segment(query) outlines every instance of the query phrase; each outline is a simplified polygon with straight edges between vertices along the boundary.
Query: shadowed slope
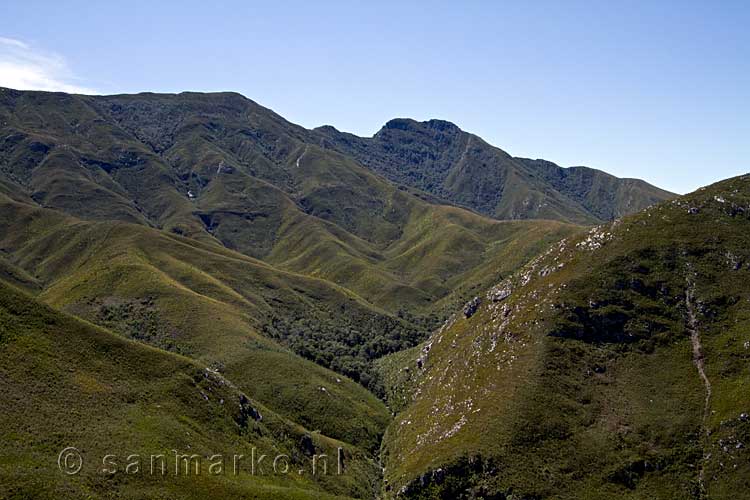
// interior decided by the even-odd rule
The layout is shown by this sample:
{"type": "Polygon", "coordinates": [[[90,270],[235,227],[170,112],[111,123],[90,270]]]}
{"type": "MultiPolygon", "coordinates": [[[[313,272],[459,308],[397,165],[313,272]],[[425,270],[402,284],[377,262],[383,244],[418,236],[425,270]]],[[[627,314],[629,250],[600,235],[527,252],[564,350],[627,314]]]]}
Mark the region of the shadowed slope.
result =
{"type": "Polygon", "coordinates": [[[636,212],[650,205],[675,195],[636,179],[620,179],[600,171],[581,167],[565,169],[547,161],[515,158],[472,134],[466,133],[450,122],[439,120],[420,122],[409,119],[393,119],[371,138],[363,138],[340,132],[332,127],[321,127],[314,130],[324,137],[323,142],[326,146],[352,156],[372,170],[395,182],[431,193],[440,199],[473,209],[480,213],[501,219],[545,218],[583,224],[600,222],[636,212]]]}

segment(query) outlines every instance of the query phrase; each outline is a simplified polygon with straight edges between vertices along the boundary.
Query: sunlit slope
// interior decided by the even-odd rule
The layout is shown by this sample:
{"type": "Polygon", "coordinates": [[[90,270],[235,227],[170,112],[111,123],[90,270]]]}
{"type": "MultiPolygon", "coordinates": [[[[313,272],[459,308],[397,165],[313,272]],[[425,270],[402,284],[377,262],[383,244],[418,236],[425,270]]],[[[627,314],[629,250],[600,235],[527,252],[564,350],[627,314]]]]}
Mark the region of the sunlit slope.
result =
{"type": "MultiPolygon", "coordinates": [[[[346,497],[371,498],[378,473],[376,466],[358,449],[318,434],[307,434],[305,430],[254,400],[243,399],[242,391],[226,378],[198,362],[135,342],[48,308],[23,293],[0,282],[0,405],[3,414],[0,435],[4,448],[0,462],[0,498],[120,498],[139,499],[162,498],[319,498],[346,497]],[[249,463],[240,461],[234,474],[234,455],[251,456],[253,448],[272,457],[284,453],[295,473],[274,475],[269,464],[253,473],[249,463]],[[344,452],[345,473],[337,476],[334,459],[328,474],[312,475],[311,452],[335,457],[340,446],[344,452]],[[84,460],[78,475],[65,475],[58,467],[59,452],[70,446],[77,448],[84,460]],[[174,449],[180,454],[201,456],[198,476],[192,461],[188,477],[182,465],[176,474],[174,449]],[[226,457],[221,474],[210,474],[208,457],[218,455],[226,457]],[[152,475],[150,455],[165,455],[168,467],[165,477],[161,477],[158,458],[152,475]],[[126,465],[133,462],[132,454],[138,455],[139,468],[125,472],[126,465]],[[114,475],[102,472],[104,455],[115,455],[105,465],[114,475]]],[[[78,462],[71,460],[69,470],[73,470],[78,462]]]]}
{"type": "Polygon", "coordinates": [[[406,408],[394,419],[385,439],[387,494],[419,498],[455,498],[461,495],[513,494],[513,498],[697,498],[749,498],[750,385],[750,329],[750,176],[731,179],[563,242],[481,296],[483,302],[470,318],[461,312],[422,347],[384,359],[380,364],[393,386],[388,394],[406,408]]]}
{"type": "Polygon", "coordinates": [[[117,220],[150,226],[205,242],[219,242],[228,248],[294,272],[329,280],[392,312],[405,309],[426,314],[432,305],[457,290],[481,285],[470,278],[476,266],[502,254],[510,233],[530,244],[519,253],[526,259],[547,236],[538,234],[541,227],[553,237],[576,230],[574,226],[551,222],[502,223],[461,209],[425,202],[418,193],[395,185],[359,164],[354,158],[327,148],[321,134],[295,125],[250,100],[233,93],[148,94],[92,97],[1,89],[0,94],[0,190],[13,199],[38,204],[90,221],[117,220]]]}
{"type": "Polygon", "coordinates": [[[114,222],[84,222],[50,211],[6,200],[2,205],[3,220],[0,243],[10,261],[44,286],[38,299],[147,343],[190,356],[217,367],[243,391],[296,423],[369,449],[375,448],[389,416],[383,404],[356,382],[303,359],[258,331],[276,315],[301,315],[337,324],[334,309],[350,310],[352,320],[386,321],[397,329],[398,321],[378,312],[353,295],[326,282],[275,270],[267,265],[214,244],[204,244],[137,225],[114,222]]]}

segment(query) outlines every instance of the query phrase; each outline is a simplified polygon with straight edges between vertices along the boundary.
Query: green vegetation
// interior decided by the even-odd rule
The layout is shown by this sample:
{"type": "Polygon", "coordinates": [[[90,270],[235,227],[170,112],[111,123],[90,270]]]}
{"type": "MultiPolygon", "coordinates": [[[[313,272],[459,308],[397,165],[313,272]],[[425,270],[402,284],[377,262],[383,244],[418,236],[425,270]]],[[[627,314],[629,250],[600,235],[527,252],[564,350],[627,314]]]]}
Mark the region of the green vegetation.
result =
{"type": "Polygon", "coordinates": [[[127,340],[39,304],[29,296],[0,283],[0,404],[3,424],[0,435],[4,448],[0,465],[0,498],[40,498],[306,498],[371,497],[378,478],[378,467],[358,449],[318,434],[311,434],[255,401],[248,401],[262,418],[242,418],[242,393],[220,375],[197,362],[127,340]],[[253,447],[272,457],[283,453],[289,458],[294,474],[273,474],[270,464],[253,474],[249,462],[240,462],[234,475],[233,455],[251,456],[253,447]],[[316,453],[336,457],[337,447],[343,447],[347,472],[337,476],[332,460],[330,474],[312,475],[307,435],[316,453]],[[58,453],[68,446],[77,447],[84,459],[80,474],[68,476],[58,470],[58,453]],[[176,476],[173,448],[182,454],[201,456],[200,474],[186,474],[183,467],[176,476]],[[209,474],[208,458],[217,454],[226,457],[222,474],[209,474]],[[150,460],[150,455],[166,455],[168,481],[161,477],[159,460],[152,475],[150,460]],[[104,455],[117,455],[106,467],[117,474],[102,473],[104,455]],[[124,472],[127,463],[140,462],[140,468],[124,472]],[[295,472],[305,467],[305,475],[295,472]]]}
{"type": "MultiPolygon", "coordinates": [[[[67,229],[65,238],[76,240],[64,252],[102,252],[108,247],[120,259],[79,262],[88,274],[96,261],[106,268],[86,295],[67,293],[77,284],[75,275],[51,286],[63,275],[53,270],[44,280],[50,302],[122,333],[174,351],[201,356],[201,350],[178,337],[191,335],[168,320],[170,313],[185,321],[185,306],[174,301],[167,307],[164,292],[143,289],[140,275],[125,292],[112,289],[111,283],[134,265],[147,275],[151,265],[164,275],[164,267],[179,266],[169,277],[173,282],[202,294],[207,285],[229,303],[257,331],[262,330],[299,354],[349,376],[380,394],[380,385],[371,360],[419,342],[453,308],[500,277],[516,269],[551,242],[577,231],[578,227],[550,221],[496,222],[458,208],[430,204],[374,175],[350,158],[320,147],[316,133],[302,129],[235,93],[89,97],[3,89],[0,93],[0,110],[5,140],[0,146],[0,186],[13,202],[30,207],[41,205],[58,213],[32,216],[39,231],[47,231],[44,220],[54,217],[57,225],[71,225],[90,236],[81,242],[67,229]],[[196,242],[227,248],[266,262],[249,282],[230,277],[232,262],[222,263],[222,276],[206,269],[195,255],[187,256],[196,242]],[[126,226],[87,226],[77,219],[102,222],[115,220],[159,229],[192,241],[153,236],[155,242],[141,243],[148,234],[126,226]],[[285,298],[276,297],[273,275],[311,277],[326,292],[311,292],[308,285],[288,285],[285,298]],[[180,240],[180,256],[162,254],[180,240]],[[148,311],[126,305],[155,300],[148,311]],[[180,278],[195,273],[200,290],[180,278]],[[131,247],[133,242],[149,247],[146,257],[131,247]],[[123,267],[117,274],[110,267],[114,262],[123,267]],[[76,219],[58,219],[61,212],[76,219]]],[[[52,230],[34,251],[38,262],[23,254],[31,250],[23,236],[7,244],[15,265],[33,274],[39,261],[48,269],[62,251],[50,245],[62,235],[52,230]]],[[[72,258],[68,253],[59,259],[60,264],[72,258]]],[[[22,224],[14,224],[15,230],[28,231],[22,224]]]]}
{"type": "Polygon", "coordinates": [[[503,151],[443,120],[416,121],[408,119],[390,120],[373,138],[363,138],[340,132],[329,125],[315,130],[325,137],[326,146],[352,156],[368,167],[396,183],[418,189],[436,197],[498,219],[553,219],[582,224],[603,222],[639,211],[655,203],[676,196],[636,179],[620,179],[598,170],[582,167],[562,168],[552,162],[512,157],[503,151]]]}
{"type": "Polygon", "coordinates": [[[684,498],[706,489],[715,497],[747,487],[745,451],[732,452],[738,468],[726,471],[722,448],[747,440],[746,422],[737,420],[746,400],[743,322],[748,320],[745,291],[747,182],[743,180],[656,208],[587,235],[581,226],[629,213],[670,195],[638,181],[616,179],[591,169],[565,169],[543,162],[513,158],[445,122],[392,121],[373,139],[353,138],[328,129],[305,130],[238,94],[85,96],[0,89],[0,401],[7,452],[0,461],[0,498],[275,498],[371,498],[382,493],[429,498],[513,494],[515,498],[684,498]],[[342,447],[348,473],[330,476],[291,475],[259,477],[248,474],[178,478],[101,474],[89,463],[77,477],[57,471],[57,453],[66,446],[76,446],[87,456],[191,450],[202,456],[261,451],[289,455],[293,471],[305,466],[315,451],[332,456],[342,447]],[[700,332],[713,391],[710,414],[703,420],[705,389],[694,365],[689,330],[700,332]],[[472,297],[484,298],[477,311],[461,316],[461,307],[472,297]],[[513,290],[509,298],[491,290],[500,281],[513,290]],[[382,451],[386,467],[384,484],[378,454],[382,451]],[[499,219],[493,219],[454,205],[464,205],[499,219]],[[700,461],[711,448],[714,459],[700,461]]]}
{"type": "Polygon", "coordinates": [[[281,311],[294,315],[324,316],[327,304],[347,304],[363,316],[379,314],[369,306],[344,290],[323,281],[283,272],[214,244],[204,244],[134,224],[106,222],[91,223],[76,221],[51,211],[8,201],[2,205],[3,222],[0,243],[17,264],[32,271],[45,286],[38,298],[57,308],[68,311],[124,334],[201,360],[208,365],[221,366],[224,374],[242,390],[286,417],[309,428],[372,450],[376,449],[389,416],[381,402],[347,377],[335,377],[333,373],[304,360],[258,333],[264,324],[281,311]],[[318,396],[324,386],[331,396],[323,400],[318,396]]]}
{"type": "Polygon", "coordinates": [[[389,393],[408,390],[408,404],[390,426],[384,444],[389,492],[416,498],[478,496],[503,493],[518,498],[720,498],[747,498],[750,464],[745,446],[750,435],[748,384],[750,373],[750,339],[747,320],[750,314],[750,175],[729,180],[573,238],[566,239],[482,296],[483,302],[472,317],[458,316],[424,345],[401,358],[389,355],[385,380],[395,383],[389,393]],[[393,376],[408,369],[419,373],[410,380],[393,376]]]}

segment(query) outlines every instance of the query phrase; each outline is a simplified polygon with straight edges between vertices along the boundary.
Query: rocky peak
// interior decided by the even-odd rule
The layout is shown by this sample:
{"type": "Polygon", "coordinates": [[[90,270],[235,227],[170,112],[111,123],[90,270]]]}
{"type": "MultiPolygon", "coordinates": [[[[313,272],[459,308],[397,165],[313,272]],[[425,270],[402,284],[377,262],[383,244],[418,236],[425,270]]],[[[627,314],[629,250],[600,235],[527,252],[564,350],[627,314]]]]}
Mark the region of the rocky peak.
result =
{"type": "Polygon", "coordinates": [[[438,132],[452,135],[456,135],[462,132],[458,126],[451,122],[438,119],[432,119],[427,121],[419,122],[415,120],[407,118],[396,118],[387,122],[376,135],[376,137],[382,134],[386,131],[393,130],[397,130],[420,133],[431,133],[438,132]]]}

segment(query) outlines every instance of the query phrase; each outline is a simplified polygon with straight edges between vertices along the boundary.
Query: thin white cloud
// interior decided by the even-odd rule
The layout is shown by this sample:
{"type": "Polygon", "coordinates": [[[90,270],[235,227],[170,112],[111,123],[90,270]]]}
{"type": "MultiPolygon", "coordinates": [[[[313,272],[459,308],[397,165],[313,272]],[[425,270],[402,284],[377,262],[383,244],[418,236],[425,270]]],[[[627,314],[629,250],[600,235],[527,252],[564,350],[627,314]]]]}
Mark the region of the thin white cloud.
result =
{"type": "Polygon", "coordinates": [[[33,90],[56,91],[84,94],[96,94],[95,90],[77,84],[76,79],[63,57],[57,54],[40,51],[22,41],[5,37],[0,37],[0,87],[6,87],[21,90],[33,90]]]}
{"type": "Polygon", "coordinates": [[[0,44],[3,44],[27,50],[31,48],[25,43],[21,41],[15,39],[3,37],[0,37],[0,44]]]}

